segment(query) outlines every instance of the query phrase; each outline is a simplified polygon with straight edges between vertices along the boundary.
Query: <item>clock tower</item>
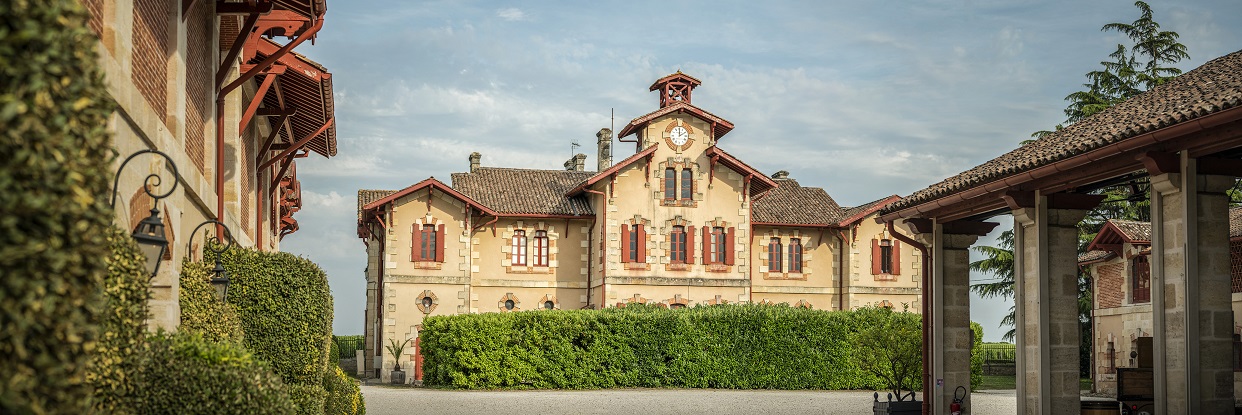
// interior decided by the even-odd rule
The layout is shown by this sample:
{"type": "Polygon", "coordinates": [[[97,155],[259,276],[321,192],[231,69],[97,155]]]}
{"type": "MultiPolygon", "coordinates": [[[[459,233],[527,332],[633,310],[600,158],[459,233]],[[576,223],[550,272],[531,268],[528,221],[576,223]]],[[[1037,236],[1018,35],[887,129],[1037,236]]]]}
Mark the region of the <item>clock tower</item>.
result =
{"type": "Polygon", "coordinates": [[[660,108],[664,108],[676,102],[683,102],[687,104],[691,104],[691,91],[702,83],[698,80],[679,71],[659,79],[651,85],[649,91],[660,91],[660,108]]]}

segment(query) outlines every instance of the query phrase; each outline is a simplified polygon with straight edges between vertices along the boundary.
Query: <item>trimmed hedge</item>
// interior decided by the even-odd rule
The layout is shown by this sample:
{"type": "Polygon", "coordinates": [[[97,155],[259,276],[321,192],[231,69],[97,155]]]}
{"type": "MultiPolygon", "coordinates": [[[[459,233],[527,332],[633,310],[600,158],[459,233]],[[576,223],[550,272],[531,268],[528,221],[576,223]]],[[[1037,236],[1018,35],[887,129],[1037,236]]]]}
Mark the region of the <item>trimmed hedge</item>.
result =
{"type": "Polygon", "coordinates": [[[358,381],[350,377],[339,367],[335,367],[325,374],[323,387],[328,392],[323,413],[327,415],[365,415],[365,406],[358,381]]]}
{"type": "Polygon", "coordinates": [[[983,328],[979,323],[971,321],[970,326],[973,333],[973,342],[971,348],[971,389],[976,390],[982,383],[984,357],[984,353],[982,348],[983,328]]]}
{"type": "MultiPolygon", "coordinates": [[[[228,294],[228,302],[235,310],[245,333],[244,344],[257,357],[269,363],[274,371],[290,385],[305,386],[291,389],[295,399],[305,404],[300,407],[314,406],[317,401],[321,411],[324,392],[322,388],[323,377],[329,366],[333,306],[326,274],[317,265],[306,259],[281,252],[263,252],[234,246],[223,254],[222,261],[231,281],[228,294]]],[[[208,249],[204,263],[214,263],[215,254],[208,249]]]]}
{"type": "Polygon", "coordinates": [[[298,415],[320,415],[325,413],[324,410],[328,395],[321,382],[320,384],[288,384],[289,396],[293,401],[298,415]]]}
{"type": "Polygon", "coordinates": [[[507,388],[562,388],[669,387],[767,389],[878,389],[884,386],[875,376],[860,370],[853,360],[854,338],[861,328],[882,324],[897,314],[885,309],[831,312],[779,306],[743,304],[675,310],[636,306],[621,309],[546,311],[439,316],[425,319],[421,335],[426,385],[474,389],[507,388]]]}
{"type": "Polygon", "coordinates": [[[145,354],[138,379],[143,386],[137,390],[137,413],[146,414],[290,414],[296,411],[287,386],[264,363],[236,344],[209,342],[196,333],[166,333],[162,331],[148,338],[149,352],[145,354]]]}
{"type": "Polygon", "coordinates": [[[139,369],[141,354],[145,347],[147,307],[150,288],[149,275],[145,269],[145,259],[130,234],[115,227],[109,227],[105,233],[112,254],[108,258],[108,275],[103,282],[106,301],[103,324],[98,345],[92,354],[87,373],[87,381],[94,389],[95,398],[91,405],[97,413],[123,414],[133,413],[132,396],[137,385],[132,377],[139,369]]]}
{"type": "Polygon", "coordinates": [[[214,265],[187,261],[183,261],[180,279],[180,293],[179,302],[181,310],[181,323],[178,330],[199,333],[208,341],[243,344],[244,334],[240,319],[232,306],[217,300],[215,288],[211,286],[210,280],[213,276],[211,270],[214,265]]]}
{"type": "Polygon", "coordinates": [[[0,217],[0,366],[0,413],[88,413],[93,389],[86,379],[88,354],[94,349],[103,309],[101,285],[107,270],[108,245],[105,232],[112,220],[113,211],[109,206],[113,153],[107,128],[113,102],[108,98],[95,51],[99,41],[87,27],[88,15],[77,0],[28,1],[14,0],[0,3],[0,110],[0,217]]]}

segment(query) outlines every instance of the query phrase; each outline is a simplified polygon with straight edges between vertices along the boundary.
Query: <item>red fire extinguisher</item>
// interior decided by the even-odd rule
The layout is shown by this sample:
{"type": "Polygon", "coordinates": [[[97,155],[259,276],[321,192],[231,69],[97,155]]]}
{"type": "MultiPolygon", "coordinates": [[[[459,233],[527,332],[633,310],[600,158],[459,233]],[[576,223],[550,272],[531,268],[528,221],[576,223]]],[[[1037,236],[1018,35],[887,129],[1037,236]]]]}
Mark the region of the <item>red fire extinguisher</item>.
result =
{"type": "Polygon", "coordinates": [[[966,390],[963,386],[959,386],[955,391],[954,397],[952,402],[950,406],[950,410],[952,415],[962,415],[962,404],[966,394],[966,390]]]}

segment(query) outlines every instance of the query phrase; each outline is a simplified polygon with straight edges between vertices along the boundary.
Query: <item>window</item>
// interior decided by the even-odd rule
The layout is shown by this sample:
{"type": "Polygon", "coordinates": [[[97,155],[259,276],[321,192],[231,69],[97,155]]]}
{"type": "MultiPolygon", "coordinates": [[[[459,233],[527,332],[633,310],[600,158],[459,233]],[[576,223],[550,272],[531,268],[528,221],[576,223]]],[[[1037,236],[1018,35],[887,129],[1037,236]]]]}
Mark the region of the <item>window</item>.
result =
{"type": "Polygon", "coordinates": [[[546,231],[535,231],[534,246],[534,256],[533,265],[544,267],[549,266],[549,239],[546,231]]]}
{"type": "Polygon", "coordinates": [[[779,238],[771,238],[768,247],[768,272],[773,273],[782,273],[782,263],[783,251],[782,244],[779,238]]]}
{"type": "Polygon", "coordinates": [[[1233,360],[1233,372],[1242,372],[1242,337],[1238,334],[1234,334],[1232,338],[1233,360]]]}
{"type": "Polygon", "coordinates": [[[892,274],[892,249],[891,240],[886,239],[880,241],[880,259],[881,273],[886,274],[892,274]]]}
{"type": "Polygon", "coordinates": [[[1150,301],[1150,290],[1151,286],[1150,279],[1150,266],[1147,255],[1141,255],[1133,258],[1131,271],[1132,275],[1132,303],[1146,303],[1150,301]]]}
{"type": "Polygon", "coordinates": [[[711,231],[710,248],[710,255],[709,262],[715,264],[720,264],[725,262],[725,232],[723,227],[713,227],[711,231]]]}
{"type": "Polygon", "coordinates": [[[693,185],[692,172],[690,169],[686,168],[681,170],[681,199],[686,200],[691,200],[693,197],[693,185]]]}
{"type": "Polygon", "coordinates": [[[872,274],[876,276],[876,280],[883,280],[896,281],[896,275],[900,274],[900,244],[896,241],[889,239],[872,239],[872,274]]]}
{"type": "Polygon", "coordinates": [[[516,308],[516,304],[514,300],[510,299],[504,301],[504,309],[510,311],[515,309],[516,308]]]}
{"type": "Polygon", "coordinates": [[[687,308],[686,304],[680,303],[673,303],[669,305],[670,310],[671,309],[675,309],[674,310],[687,308]]]}
{"type": "Polygon", "coordinates": [[[412,229],[411,260],[417,262],[443,262],[444,242],[444,225],[426,224],[414,224],[412,229]]]}
{"type": "Polygon", "coordinates": [[[548,300],[543,303],[543,308],[547,310],[551,310],[555,309],[555,304],[552,300],[548,300]]]}
{"type": "Polygon", "coordinates": [[[674,168],[667,168],[665,172],[664,187],[664,200],[674,200],[676,197],[676,173],[674,168]]]}
{"type": "Polygon", "coordinates": [[[800,238],[791,238],[789,246],[789,259],[788,272],[793,273],[802,273],[802,246],[800,238]]]}
{"type": "Polygon", "coordinates": [[[1104,374],[1110,374],[1115,373],[1115,358],[1116,353],[1115,346],[1113,341],[1108,341],[1105,353],[1105,357],[1104,374]]]}
{"type": "Polygon", "coordinates": [[[686,231],[684,226],[673,226],[672,231],[670,234],[670,263],[683,264],[687,263],[687,257],[686,259],[687,249],[686,242],[687,238],[686,231]]]}
{"type": "Polygon", "coordinates": [[[624,263],[645,263],[646,247],[646,236],[644,224],[636,224],[634,225],[622,225],[621,233],[622,235],[622,254],[621,261],[624,263]]]}
{"type": "Polygon", "coordinates": [[[526,259],[527,249],[527,239],[524,230],[515,230],[511,240],[511,265],[516,266],[525,266],[527,263],[526,259]]]}

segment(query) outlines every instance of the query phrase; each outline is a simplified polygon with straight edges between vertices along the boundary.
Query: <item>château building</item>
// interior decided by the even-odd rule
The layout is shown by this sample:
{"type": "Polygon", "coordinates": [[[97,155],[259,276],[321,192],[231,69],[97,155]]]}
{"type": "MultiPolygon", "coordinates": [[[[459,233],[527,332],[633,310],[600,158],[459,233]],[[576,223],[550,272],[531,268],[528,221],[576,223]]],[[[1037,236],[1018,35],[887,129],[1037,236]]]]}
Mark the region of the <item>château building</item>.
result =
{"type": "Polygon", "coordinates": [[[386,377],[394,362],[382,349],[391,340],[415,339],[423,318],[433,315],[551,309],[622,307],[636,303],[674,308],[746,302],[781,304],[827,310],[880,306],[920,310],[917,251],[903,244],[874,219],[876,211],[897,198],[893,195],[857,207],[842,207],[822,188],[804,186],[783,170],[768,176],[720,147],[735,124],[692,104],[692,93],[701,81],[680,72],[656,80],[649,89],[659,93],[659,109],[631,120],[619,133],[616,142],[636,145],[636,151],[614,163],[612,130],[597,132],[598,164],[593,172],[586,169],[584,154],[573,156],[559,171],[482,166],[482,155],[470,154],[468,171],[452,174],[450,183],[431,177],[399,190],[359,190],[357,231],[368,252],[364,366],[386,377]]]}

